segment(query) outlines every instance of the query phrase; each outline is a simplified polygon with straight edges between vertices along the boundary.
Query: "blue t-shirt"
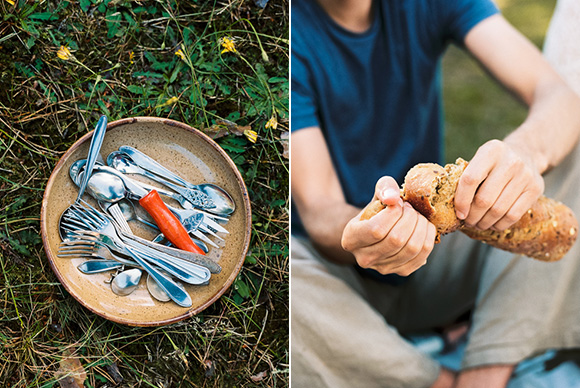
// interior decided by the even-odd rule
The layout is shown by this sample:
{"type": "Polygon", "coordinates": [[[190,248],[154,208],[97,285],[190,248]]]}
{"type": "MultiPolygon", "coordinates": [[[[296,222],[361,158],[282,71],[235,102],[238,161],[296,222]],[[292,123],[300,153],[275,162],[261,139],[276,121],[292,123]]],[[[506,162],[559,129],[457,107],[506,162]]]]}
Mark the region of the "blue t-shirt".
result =
{"type": "MultiPolygon", "coordinates": [[[[328,146],[347,201],[362,208],[372,199],[376,182],[381,176],[389,175],[401,183],[407,171],[417,163],[430,162],[442,163],[443,143],[440,68],[440,58],[450,41],[462,46],[465,35],[478,23],[499,11],[492,0],[378,0],[373,3],[374,18],[371,27],[365,33],[353,33],[341,27],[330,18],[315,0],[292,0],[291,8],[291,130],[296,131],[306,127],[317,126],[321,128],[328,146]]],[[[292,212],[292,234],[304,234],[297,212],[292,212]]]]}

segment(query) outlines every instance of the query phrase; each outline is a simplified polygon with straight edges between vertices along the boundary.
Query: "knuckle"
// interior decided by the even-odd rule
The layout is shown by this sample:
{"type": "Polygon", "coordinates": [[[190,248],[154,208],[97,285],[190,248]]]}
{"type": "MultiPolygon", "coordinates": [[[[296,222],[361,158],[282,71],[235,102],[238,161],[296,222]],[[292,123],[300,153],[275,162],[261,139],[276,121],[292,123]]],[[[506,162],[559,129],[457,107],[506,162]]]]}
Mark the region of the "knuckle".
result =
{"type": "Polygon", "coordinates": [[[503,217],[502,221],[506,224],[511,225],[518,221],[521,217],[523,214],[518,213],[520,212],[514,212],[510,211],[503,217]]]}
{"type": "Polygon", "coordinates": [[[358,256],[357,258],[357,262],[360,267],[365,268],[365,269],[370,268],[375,264],[375,258],[369,255],[365,255],[363,256],[358,256]]]}
{"type": "Polygon", "coordinates": [[[424,245],[421,241],[421,243],[413,242],[414,241],[407,243],[406,248],[407,252],[413,257],[419,254],[422,250],[424,245]]]}
{"type": "Polygon", "coordinates": [[[422,253],[426,254],[427,255],[433,250],[434,246],[434,240],[432,240],[426,239],[422,248],[422,253]]]}
{"type": "Polygon", "coordinates": [[[380,223],[375,223],[377,224],[372,225],[369,230],[369,234],[373,240],[379,241],[383,239],[385,236],[386,232],[385,227],[384,225],[380,223]]]}
{"type": "Polygon", "coordinates": [[[405,238],[400,234],[398,233],[391,233],[388,238],[390,244],[397,248],[400,248],[404,246],[406,242],[405,238]]]}
{"type": "Polygon", "coordinates": [[[502,218],[500,217],[505,216],[507,210],[502,207],[498,206],[492,206],[488,211],[489,215],[494,218],[497,219],[502,218]]]}
{"type": "Polygon", "coordinates": [[[491,205],[491,201],[488,199],[480,195],[476,195],[474,199],[474,203],[476,207],[481,208],[488,209],[491,205]]]}
{"type": "Polygon", "coordinates": [[[382,275],[386,275],[394,273],[390,265],[382,265],[374,268],[372,268],[381,274],[382,275]]]}
{"type": "Polygon", "coordinates": [[[468,186],[473,186],[479,184],[477,177],[476,177],[473,175],[468,173],[464,173],[461,177],[460,179],[463,183],[464,184],[468,186]]]}
{"type": "Polygon", "coordinates": [[[398,269],[395,273],[401,276],[407,277],[408,276],[414,272],[414,269],[406,266],[405,267],[398,269]]]}

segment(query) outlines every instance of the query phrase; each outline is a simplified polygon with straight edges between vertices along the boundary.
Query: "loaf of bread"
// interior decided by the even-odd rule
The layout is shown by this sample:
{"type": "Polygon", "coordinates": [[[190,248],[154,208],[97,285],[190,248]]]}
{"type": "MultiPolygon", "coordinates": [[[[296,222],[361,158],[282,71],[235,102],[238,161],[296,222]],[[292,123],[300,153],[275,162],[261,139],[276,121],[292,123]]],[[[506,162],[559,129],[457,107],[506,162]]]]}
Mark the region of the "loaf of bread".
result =
{"type": "MultiPolygon", "coordinates": [[[[420,213],[436,226],[437,232],[436,242],[441,241],[439,236],[458,230],[473,238],[503,250],[525,255],[543,261],[555,261],[561,259],[573,245],[577,236],[578,224],[573,212],[560,202],[542,196],[526,213],[522,218],[511,227],[502,231],[488,230],[481,230],[469,227],[456,217],[454,202],[456,188],[462,173],[467,165],[466,161],[460,158],[453,164],[449,164],[444,167],[431,163],[420,164],[414,167],[407,173],[401,193],[402,199],[408,202],[420,213]]],[[[374,201],[364,209],[361,219],[369,219],[385,207],[378,201],[374,201]]]]}

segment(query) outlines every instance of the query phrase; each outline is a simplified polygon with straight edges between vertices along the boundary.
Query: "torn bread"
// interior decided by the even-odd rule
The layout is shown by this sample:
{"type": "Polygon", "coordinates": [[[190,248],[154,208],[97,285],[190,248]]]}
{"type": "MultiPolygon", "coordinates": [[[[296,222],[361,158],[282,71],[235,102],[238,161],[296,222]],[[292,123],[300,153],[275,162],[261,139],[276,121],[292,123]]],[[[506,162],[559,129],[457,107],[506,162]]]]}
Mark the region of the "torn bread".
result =
{"type": "MultiPolygon", "coordinates": [[[[467,165],[466,161],[460,158],[453,164],[449,164],[444,167],[431,163],[420,164],[414,167],[407,173],[401,194],[402,199],[408,202],[420,213],[436,226],[437,232],[436,243],[440,240],[439,236],[458,230],[475,239],[504,250],[528,256],[543,261],[555,261],[561,259],[575,242],[578,230],[578,224],[573,211],[559,202],[542,196],[524,215],[521,219],[508,229],[501,231],[475,229],[467,226],[456,217],[454,202],[456,188],[462,173],[467,165]]],[[[363,212],[361,219],[368,219],[385,207],[378,201],[373,201],[363,212]]]]}

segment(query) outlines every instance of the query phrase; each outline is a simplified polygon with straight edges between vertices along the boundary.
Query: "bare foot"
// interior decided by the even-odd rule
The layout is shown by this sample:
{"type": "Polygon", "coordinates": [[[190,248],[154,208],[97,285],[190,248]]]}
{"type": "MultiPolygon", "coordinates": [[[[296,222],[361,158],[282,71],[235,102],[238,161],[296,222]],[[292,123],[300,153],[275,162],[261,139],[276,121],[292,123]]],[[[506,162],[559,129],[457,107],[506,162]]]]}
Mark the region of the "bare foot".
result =
{"type": "Polygon", "coordinates": [[[440,373],[437,379],[432,385],[430,388],[450,388],[454,387],[455,380],[456,376],[455,373],[447,369],[443,368],[441,368],[440,373]]]}
{"type": "Polygon", "coordinates": [[[509,380],[515,365],[491,365],[482,367],[469,369],[463,371],[458,375],[456,388],[505,388],[509,380]]]}

